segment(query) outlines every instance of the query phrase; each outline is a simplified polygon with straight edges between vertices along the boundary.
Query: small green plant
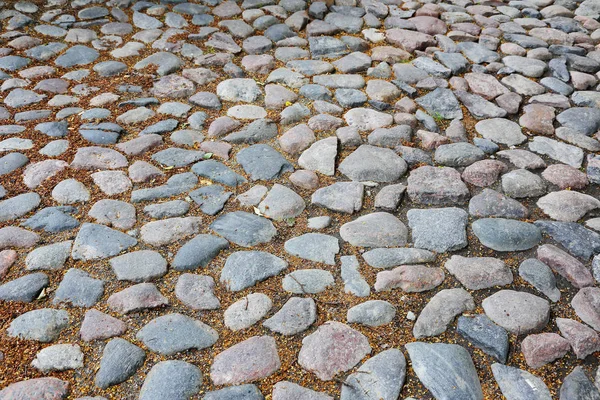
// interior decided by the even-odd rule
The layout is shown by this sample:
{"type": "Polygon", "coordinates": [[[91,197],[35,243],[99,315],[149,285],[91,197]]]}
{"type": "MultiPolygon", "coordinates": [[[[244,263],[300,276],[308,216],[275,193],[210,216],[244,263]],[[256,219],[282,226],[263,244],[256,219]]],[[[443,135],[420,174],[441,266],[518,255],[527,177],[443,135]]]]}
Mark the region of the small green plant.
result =
{"type": "Polygon", "coordinates": [[[438,123],[442,122],[444,120],[443,116],[439,113],[435,112],[434,114],[433,112],[432,118],[438,123]]]}

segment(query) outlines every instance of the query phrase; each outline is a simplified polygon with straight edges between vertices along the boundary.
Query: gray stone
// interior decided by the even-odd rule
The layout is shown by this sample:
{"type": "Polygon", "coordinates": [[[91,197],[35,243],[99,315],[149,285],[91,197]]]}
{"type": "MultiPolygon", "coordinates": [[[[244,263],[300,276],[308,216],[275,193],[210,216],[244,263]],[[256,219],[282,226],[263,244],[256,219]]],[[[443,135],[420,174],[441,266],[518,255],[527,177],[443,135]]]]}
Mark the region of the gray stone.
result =
{"type": "Polygon", "coordinates": [[[146,377],[140,391],[139,400],[160,400],[168,398],[174,400],[187,400],[199,392],[202,382],[202,374],[199,368],[192,364],[182,361],[174,360],[160,362],[154,365],[146,377]]]}
{"type": "Polygon", "coordinates": [[[436,209],[412,209],[408,211],[407,216],[409,221],[409,225],[412,230],[412,236],[415,247],[438,252],[455,251],[467,246],[466,226],[468,221],[468,215],[464,210],[456,208],[438,208],[436,209]]]}
{"type": "Polygon", "coordinates": [[[96,304],[102,296],[104,292],[104,281],[92,278],[87,272],[77,269],[71,267],[65,274],[60,284],[57,289],[53,300],[53,304],[70,303],[72,306],[89,308],[96,304]]]}
{"type": "Polygon", "coordinates": [[[110,264],[118,280],[123,280],[135,282],[143,282],[152,280],[163,276],[167,271],[167,261],[157,252],[150,250],[141,250],[121,255],[111,259],[110,264]]]}
{"type": "Polygon", "coordinates": [[[483,395],[476,369],[468,352],[465,348],[454,344],[415,342],[404,345],[407,350],[414,370],[418,378],[431,393],[437,398],[451,400],[483,400],[483,395]]]}
{"type": "Polygon", "coordinates": [[[78,345],[64,344],[59,344],[47,347],[38,352],[31,365],[42,372],[61,371],[82,368],[84,355],[78,345]]]}
{"type": "Polygon", "coordinates": [[[343,240],[354,246],[367,247],[395,247],[404,246],[407,241],[408,230],[404,224],[397,218],[391,214],[384,212],[377,212],[365,215],[343,225],[340,229],[340,234],[343,240]]]}
{"type": "Polygon", "coordinates": [[[138,331],[136,338],[144,343],[149,349],[162,355],[172,355],[190,349],[196,349],[200,350],[211,346],[217,341],[219,336],[217,332],[209,326],[199,321],[178,313],[174,313],[155,318],[138,331]]]}
{"type": "Polygon", "coordinates": [[[23,313],[12,321],[6,332],[9,336],[27,340],[32,340],[44,343],[53,342],[60,334],[69,324],[70,316],[65,310],[56,310],[47,308],[43,308],[23,313]]]}
{"type": "Polygon", "coordinates": [[[80,229],[75,239],[72,251],[72,258],[76,260],[92,260],[106,258],[117,255],[122,251],[137,244],[137,240],[130,236],[102,225],[88,223],[84,223],[80,229]]]}
{"type": "Polygon", "coordinates": [[[125,381],[134,374],[142,365],[146,357],[144,350],[121,338],[116,338],[108,342],[103,351],[99,369],[95,378],[95,385],[101,389],[105,389],[111,386],[116,385],[125,381]]]}
{"type": "Polygon", "coordinates": [[[473,232],[482,244],[487,247],[497,251],[518,251],[527,250],[537,245],[542,240],[540,228],[532,224],[524,222],[499,218],[484,218],[473,222],[472,226],[473,232]]]}
{"type": "Polygon", "coordinates": [[[0,300],[6,301],[27,302],[31,302],[38,298],[38,295],[48,286],[49,282],[48,276],[42,272],[38,273],[28,274],[0,285],[0,300]]]}
{"type": "Polygon", "coordinates": [[[302,270],[297,270],[285,276],[282,282],[283,289],[289,292],[297,294],[314,294],[322,292],[334,284],[334,279],[332,274],[328,271],[317,269],[300,269],[302,270]]]}
{"type": "Polygon", "coordinates": [[[586,376],[585,372],[581,366],[576,366],[570,374],[566,376],[560,389],[560,400],[574,400],[578,399],[587,400],[600,400],[600,392],[594,385],[590,379],[586,376]]]}
{"type": "Polygon", "coordinates": [[[473,298],[468,292],[461,288],[444,289],[434,295],[421,312],[413,328],[413,335],[417,338],[436,336],[441,334],[446,331],[448,326],[454,319],[458,315],[464,312],[475,308],[475,304],[473,298]]]}
{"type": "Polygon", "coordinates": [[[210,226],[211,230],[231,241],[243,247],[252,247],[258,244],[269,242],[277,233],[277,231],[271,222],[265,218],[252,214],[240,211],[236,211],[222,215],[215,220],[210,226]]]}
{"type": "Polygon", "coordinates": [[[358,211],[362,208],[364,188],[364,184],[357,182],[337,182],[329,186],[321,188],[314,192],[311,198],[312,204],[318,205],[334,211],[351,214],[358,211]]]}
{"type": "Polygon", "coordinates": [[[262,144],[256,144],[241,150],[236,157],[237,161],[253,181],[260,180],[271,180],[279,177],[286,172],[293,171],[293,166],[278,152],[268,145],[262,144]]]}
{"type": "Polygon", "coordinates": [[[240,251],[231,254],[227,259],[223,268],[221,271],[220,280],[230,291],[238,291],[242,290],[279,273],[288,267],[287,262],[280,258],[266,252],[254,251],[240,251]]]}
{"type": "Polygon", "coordinates": [[[253,384],[243,384],[245,385],[234,386],[228,387],[218,390],[207,392],[203,398],[203,400],[264,400],[263,396],[259,389],[253,384]]]}
{"type": "Polygon", "coordinates": [[[332,236],[316,233],[305,233],[307,234],[292,238],[285,242],[284,247],[286,252],[295,256],[312,261],[325,263],[331,265],[335,265],[335,255],[340,251],[338,239],[332,236]]]}
{"type": "Polygon", "coordinates": [[[225,326],[234,331],[245,329],[253,325],[266,315],[272,307],[272,302],[269,297],[261,293],[252,293],[232,304],[224,313],[224,318],[225,326]]]}
{"type": "Polygon", "coordinates": [[[545,295],[553,302],[557,302],[560,300],[561,294],[559,290],[556,286],[556,279],[551,269],[545,264],[543,262],[536,259],[527,259],[520,264],[519,269],[519,274],[523,279],[545,295]]]}
{"type": "Polygon", "coordinates": [[[15,196],[6,200],[0,202],[0,222],[10,221],[21,217],[38,207],[41,200],[40,196],[34,192],[30,192],[15,196]]]}
{"type": "Polygon", "coordinates": [[[507,400],[552,400],[550,392],[544,382],[538,377],[526,371],[517,368],[496,363],[494,363],[491,368],[495,379],[503,394],[507,400]]]}
{"type": "Polygon", "coordinates": [[[509,344],[508,335],[505,329],[495,324],[484,314],[479,314],[473,317],[462,316],[458,318],[456,331],[473,345],[488,354],[494,357],[501,363],[506,363],[509,349],[509,344]]]}
{"type": "Polygon", "coordinates": [[[229,247],[229,243],[224,239],[216,236],[205,234],[201,234],[189,241],[180,248],[172,262],[173,268],[180,271],[189,271],[194,270],[200,267],[206,267],[220,252],[220,251],[229,247]]]}
{"type": "Polygon", "coordinates": [[[386,301],[380,300],[370,300],[350,308],[347,313],[347,321],[350,323],[357,323],[374,327],[390,323],[396,315],[396,309],[393,305],[386,301]]]}
{"type": "Polygon", "coordinates": [[[374,395],[378,399],[397,399],[403,386],[406,375],[406,361],[401,351],[397,349],[391,349],[383,351],[364,362],[356,372],[348,376],[341,388],[341,400],[365,400],[372,399],[374,395]]]}
{"type": "Polygon", "coordinates": [[[272,331],[288,336],[294,335],[304,331],[310,327],[316,320],[317,312],[317,308],[313,299],[309,298],[292,297],[283,305],[281,309],[270,318],[264,321],[263,325],[272,331]]]}

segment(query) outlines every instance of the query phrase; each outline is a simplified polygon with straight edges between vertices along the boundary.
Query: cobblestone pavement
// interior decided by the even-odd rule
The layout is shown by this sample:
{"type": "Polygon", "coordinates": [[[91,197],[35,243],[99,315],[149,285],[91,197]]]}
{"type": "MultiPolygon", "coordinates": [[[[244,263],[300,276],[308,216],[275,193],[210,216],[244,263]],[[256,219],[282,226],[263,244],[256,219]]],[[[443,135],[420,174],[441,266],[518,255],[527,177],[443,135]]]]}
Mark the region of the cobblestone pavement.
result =
{"type": "Polygon", "coordinates": [[[599,400],[600,256],[600,0],[329,0],[320,3],[301,0],[108,0],[4,1],[0,10],[0,400],[105,399],[178,400],[375,400],[418,399],[599,400]]]}

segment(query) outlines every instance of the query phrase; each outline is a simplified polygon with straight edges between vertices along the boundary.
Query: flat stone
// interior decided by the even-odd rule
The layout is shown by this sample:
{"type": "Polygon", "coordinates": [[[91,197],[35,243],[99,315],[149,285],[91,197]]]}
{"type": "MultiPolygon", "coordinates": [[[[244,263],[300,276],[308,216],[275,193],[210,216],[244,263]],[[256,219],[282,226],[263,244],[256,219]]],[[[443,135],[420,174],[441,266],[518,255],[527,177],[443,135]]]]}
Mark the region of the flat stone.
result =
{"type": "Polygon", "coordinates": [[[313,333],[305,337],[302,341],[302,347],[299,354],[298,359],[299,364],[305,369],[316,374],[318,378],[325,381],[332,380],[338,373],[347,371],[354,366],[367,354],[371,353],[371,347],[366,337],[359,332],[342,323],[332,321],[328,321],[322,325],[313,333]],[[323,357],[326,353],[328,357],[323,357]]]}
{"type": "Polygon", "coordinates": [[[190,349],[196,349],[200,350],[211,346],[217,341],[219,336],[217,332],[209,326],[199,321],[178,313],[172,313],[154,319],[147,324],[138,331],[136,338],[144,343],[149,349],[162,355],[172,355],[190,349]]]}
{"type": "Polygon", "coordinates": [[[104,348],[100,362],[100,367],[95,378],[95,385],[101,389],[105,389],[111,386],[116,385],[125,381],[133,375],[142,365],[146,357],[145,351],[133,344],[121,338],[115,338],[108,342],[104,348]]]}
{"type": "Polygon", "coordinates": [[[28,274],[0,285],[0,299],[4,301],[31,302],[38,298],[41,292],[48,286],[49,282],[48,276],[44,273],[35,273],[31,274],[28,274]]]}
{"type": "Polygon", "coordinates": [[[494,377],[500,388],[504,396],[508,399],[512,400],[520,399],[543,400],[549,400],[552,398],[550,392],[542,379],[524,370],[509,366],[506,366],[495,362],[491,367],[494,377]]]}
{"type": "Polygon", "coordinates": [[[316,305],[313,299],[309,298],[292,297],[283,305],[281,309],[270,318],[264,321],[263,325],[272,331],[279,333],[286,336],[291,336],[306,330],[316,321],[317,311],[316,305]]]}
{"type": "Polygon", "coordinates": [[[600,392],[592,382],[586,375],[585,372],[581,366],[576,366],[570,374],[566,376],[560,389],[560,399],[563,400],[585,399],[596,400],[600,399],[600,392]]]}
{"type": "Polygon", "coordinates": [[[415,247],[437,252],[455,251],[467,246],[466,226],[468,221],[468,215],[464,210],[452,207],[453,208],[417,209],[412,209],[407,212],[407,216],[412,233],[412,237],[415,247]]]}
{"type": "Polygon", "coordinates": [[[22,314],[13,320],[6,332],[9,336],[22,339],[36,341],[46,343],[54,341],[69,324],[70,316],[65,310],[57,310],[46,308],[34,310],[22,314]]]}
{"type": "Polygon", "coordinates": [[[266,252],[254,251],[240,251],[231,254],[227,259],[223,268],[221,271],[220,280],[230,291],[238,291],[242,290],[279,273],[287,268],[288,264],[282,259],[266,252]]]}
{"type": "Polygon", "coordinates": [[[250,400],[261,400],[264,398],[262,394],[258,388],[253,384],[244,384],[242,385],[226,387],[222,389],[209,392],[208,391],[202,400],[233,400],[237,399],[250,400]]]}
{"type": "Polygon", "coordinates": [[[249,147],[245,148],[239,152],[236,157],[237,161],[253,181],[260,180],[270,180],[281,176],[283,173],[293,171],[293,166],[278,152],[268,145],[262,144],[257,144],[249,147]]]}
{"type": "Polygon", "coordinates": [[[461,284],[470,290],[476,290],[490,288],[496,286],[502,286],[509,285],[513,280],[513,275],[509,267],[502,261],[496,258],[488,257],[465,257],[458,255],[454,255],[445,263],[444,267],[461,282],[461,284]]]}
{"type": "Polygon", "coordinates": [[[487,247],[497,251],[518,251],[527,250],[537,245],[542,240],[540,229],[536,226],[532,224],[524,222],[500,218],[484,218],[473,222],[472,226],[473,232],[482,244],[487,247]]]}
{"type": "Polygon", "coordinates": [[[110,264],[118,280],[123,280],[135,282],[142,282],[149,281],[162,276],[167,273],[167,261],[157,252],[150,250],[141,250],[122,255],[111,259],[110,264]]]}
{"type": "Polygon", "coordinates": [[[222,215],[215,220],[210,226],[211,230],[231,241],[243,247],[252,247],[258,244],[269,242],[278,232],[270,221],[257,215],[239,211],[222,215]]]}
{"type": "Polygon", "coordinates": [[[54,377],[44,377],[42,378],[35,378],[16,382],[9,385],[0,391],[0,396],[7,399],[29,399],[42,398],[39,396],[44,396],[48,399],[55,400],[66,399],[68,394],[69,383],[54,377]]]}
{"type": "Polygon", "coordinates": [[[507,146],[513,146],[518,145],[527,140],[526,136],[522,134],[520,126],[515,122],[502,118],[493,118],[478,122],[475,126],[476,131],[482,136],[497,143],[506,145],[507,146]]]}
{"type": "Polygon", "coordinates": [[[298,257],[312,261],[325,263],[331,265],[335,265],[335,256],[339,251],[339,244],[337,238],[327,235],[316,233],[306,233],[306,234],[290,239],[284,243],[284,248],[288,253],[298,257]]]}
{"type": "Polygon", "coordinates": [[[140,391],[139,400],[158,400],[168,398],[174,400],[186,400],[195,395],[200,391],[202,380],[202,374],[199,368],[192,364],[182,361],[174,360],[160,362],[154,365],[146,377],[140,391]]]}
{"type": "MultiPolygon", "coordinates": [[[[298,159],[298,165],[303,168],[309,170],[319,172],[325,175],[332,176],[335,172],[335,162],[337,154],[338,142],[337,137],[331,137],[317,141],[312,144],[308,149],[304,150],[298,159]]],[[[314,139],[314,132],[313,134],[313,141],[314,139]]]]}
{"type": "Polygon", "coordinates": [[[265,316],[269,312],[272,307],[272,302],[269,297],[261,293],[252,293],[234,303],[224,311],[224,320],[227,327],[233,331],[245,329],[253,325],[265,316]]]}
{"type": "Polygon", "coordinates": [[[589,355],[600,350],[600,338],[594,330],[583,324],[572,319],[560,318],[556,318],[556,322],[561,334],[569,343],[578,359],[584,359],[589,355]]]}
{"type": "Polygon", "coordinates": [[[521,350],[529,367],[535,369],[537,369],[562,357],[569,351],[570,345],[568,341],[561,336],[555,333],[542,333],[538,334],[532,334],[523,339],[521,346],[521,350]]]}
{"type": "Polygon", "coordinates": [[[401,351],[397,349],[390,349],[383,351],[364,362],[356,372],[348,376],[341,390],[341,399],[345,400],[354,399],[367,399],[372,395],[378,396],[378,398],[391,399],[398,397],[403,385],[406,375],[406,361],[401,351]]]}
{"type": "Polygon", "coordinates": [[[255,336],[232,346],[215,356],[210,372],[211,378],[214,384],[219,385],[226,384],[233,385],[265,378],[276,372],[281,366],[275,339],[269,336],[255,336]]]}
{"type": "Polygon", "coordinates": [[[467,187],[461,179],[459,172],[452,168],[448,167],[439,168],[428,166],[423,166],[416,169],[412,170],[408,178],[407,192],[410,198],[417,203],[431,205],[444,205],[461,204],[466,202],[469,196],[469,192],[467,187]]]}
{"type": "Polygon", "coordinates": [[[498,217],[516,219],[526,218],[529,214],[529,212],[527,208],[519,202],[491,189],[484,189],[480,194],[473,196],[469,202],[469,214],[478,217],[498,217]]]}
{"type": "Polygon", "coordinates": [[[562,250],[555,246],[550,244],[546,244],[537,248],[537,258],[542,262],[549,266],[555,272],[559,274],[569,281],[575,288],[580,288],[594,285],[594,280],[590,271],[578,260],[562,250]]]}
{"type": "Polygon", "coordinates": [[[88,223],[84,223],[81,227],[75,239],[71,255],[74,260],[91,260],[107,258],[117,255],[122,251],[137,244],[137,240],[130,236],[102,225],[88,223]]]}
{"type": "Polygon", "coordinates": [[[140,230],[140,237],[142,241],[153,246],[161,246],[182,240],[198,233],[200,226],[201,218],[195,217],[180,217],[150,222],[142,226],[140,230]]]}
{"type": "Polygon", "coordinates": [[[61,371],[81,368],[84,366],[83,362],[84,356],[79,346],[70,344],[59,344],[44,348],[36,354],[36,357],[31,364],[35,368],[45,373],[52,371],[61,371]]]}
{"type": "Polygon", "coordinates": [[[598,306],[600,302],[600,289],[593,287],[587,287],[579,290],[577,294],[572,298],[571,304],[577,315],[581,320],[589,325],[596,330],[600,330],[600,314],[598,306]]]}
{"type": "Polygon", "coordinates": [[[65,274],[60,284],[57,289],[54,297],[53,304],[70,303],[72,306],[89,308],[96,304],[104,293],[104,281],[92,278],[87,272],[77,269],[71,267],[65,274]]]}
{"type": "Polygon", "coordinates": [[[561,294],[556,285],[556,279],[551,269],[544,263],[536,259],[527,259],[520,264],[519,271],[519,275],[538,290],[548,297],[551,301],[556,302],[560,300],[561,294]]]}
{"type": "Polygon", "coordinates": [[[404,224],[397,218],[391,214],[384,212],[377,212],[365,215],[343,225],[340,229],[340,234],[343,240],[354,246],[367,247],[395,247],[404,246],[407,241],[408,230],[404,224]]]}
{"type": "Polygon", "coordinates": [[[154,284],[150,283],[141,283],[136,285],[131,286],[112,295],[108,298],[107,303],[110,309],[121,314],[125,314],[151,308],[156,308],[168,304],[168,300],[160,293],[154,284]]]}
{"type": "Polygon", "coordinates": [[[358,182],[337,182],[329,186],[319,189],[313,193],[311,200],[312,204],[318,205],[334,211],[351,214],[361,209],[363,201],[364,185],[358,182]]]}
{"type": "Polygon", "coordinates": [[[357,181],[391,182],[400,178],[407,170],[407,165],[405,161],[391,150],[367,145],[362,145],[356,150],[342,161],[338,170],[351,179],[357,181]]]}
{"type": "Polygon", "coordinates": [[[125,323],[118,319],[94,309],[90,309],[86,313],[79,332],[82,340],[86,342],[97,340],[102,340],[121,335],[127,331],[127,326],[125,323]]]}
{"type": "Polygon", "coordinates": [[[463,347],[455,344],[415,342],[404,345],[409,355],[415,373],[424,386],[437,398],[444,398],[450,400],[483,400],[483,395],[480,382],[473,362],[467,350],[463,347]]]}
{"type": "Polygon", "coordinates": [[[458,315],[468,310],[472,310],[476,307],[471,295],[463,289],[459,288],[454,289],[444,289],[435,294],[421,312],[413,328],[413,335],[417,338],[436,336],[446,331],[447,327],[454,319],[458,315]]]}
{"type": "Polygon", "coordinates": [[[466,339],[473,345],[486,353],[494,357],[501,363],[505,363],[507,359],[509,348],[508,334],[505,330],[492,322],[485,314],[480,314],[473,317],[462,316],[458,318],[457,329],[457,333],[466,339]]]}
{"type": "Polygon", "coordinates": [[[487,316],[500,326],[512,333],[519,334],[525,334],[541,330],[546,326],[549,320],[549,303],[545,300],[529,293],[510,290],[501,290],[483,300],[482,306],[487,316]]]}

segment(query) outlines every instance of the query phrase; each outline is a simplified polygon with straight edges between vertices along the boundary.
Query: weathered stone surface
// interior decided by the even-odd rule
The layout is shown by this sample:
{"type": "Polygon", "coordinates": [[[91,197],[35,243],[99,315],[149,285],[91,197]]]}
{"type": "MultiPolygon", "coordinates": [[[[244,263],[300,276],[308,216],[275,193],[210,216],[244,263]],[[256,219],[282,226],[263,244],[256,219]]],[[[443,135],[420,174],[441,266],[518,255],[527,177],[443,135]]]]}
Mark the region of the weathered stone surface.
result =
{"type": "Polygon", "coordinates": [[[141,341],[151,350],[163,355],[172,355],[190,349],[196,349],[200,350],[211,346],[218,340],[218,333],[209,326],[199,321],[178,313],[174,313],[155,318],[138,331],[136,338],[141,341]]]}
{"type": "Polygon", "coordinates": [[[467,350],[461,346],[453,344],[415,342],[404,345],[407,350],[414,370],[417,376],[427,389],[437,398],[445,398],[451,400],[467,399],[480,400],[484,398],[482,392],[481,385],[471,358],[467,350]]]}
{"type": "Polygon", "coordinates": [[[396,247],[406,245],[408,231],[405,225],[397,218],[391,214],[383,212],[376,212],[361,217],[351,222],[344,224],[340,229],[340,234],[342,239],[355,246],[368,247],[396,247]]]}
{"type": "Polygon", "coordinates": [[[444,289],[437,293],[422,310],[413,328],[413,334],[417,339],[425,337],[436,336],[446,331],[447,327],[454,319],[458,315],[465,311],[475,309],[475,304],[471,295],[463,289],[457,288],[455,289],[444,289]]]}
{"type": "Polygon", "coordinates": [[[227,384],[233,385],[268,377],[277,371],[281,365],[275,340],[269,336],[255,336],[230,347],[216,356],[211,367],[210,373],[213,383],[218,385],[227,384]]]}
{"type": "Polygon", "coordinates": [[[483,300],[482,306],[487,316],[496,323],[512,333],[523,334],[539,331],[545,327],[549,320],[549,303],[545,300],[529,293],[510,290],[501,290],[483,300]]]}
{"type": "Polygon", "coordinates": [[[333,321],[329,321],[322,325],[313,333],[305,337],[302,341],[302,347],[299,354],[298,359],[299,364],[305,369],[316,374],[319,379],[326,381],[332,380],[338,373],[347,371],[354,366],[367,354],[371,353],[371,347],[366,337],[359,332],[342,323],[333,321]]]}

